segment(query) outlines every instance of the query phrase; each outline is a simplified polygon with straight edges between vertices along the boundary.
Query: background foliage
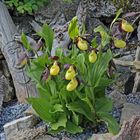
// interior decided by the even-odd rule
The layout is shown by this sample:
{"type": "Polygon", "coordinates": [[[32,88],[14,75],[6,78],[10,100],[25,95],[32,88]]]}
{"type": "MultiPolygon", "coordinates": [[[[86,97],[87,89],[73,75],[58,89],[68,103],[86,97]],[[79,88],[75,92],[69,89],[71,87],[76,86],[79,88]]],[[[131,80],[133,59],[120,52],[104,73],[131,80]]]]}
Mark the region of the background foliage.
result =
{"type": "Polygon", "coordinates": [[[22,13],[22,14],[26,12],[30,14],[34,11],[35,11],[44,6],[44,5],[49,3],[51,1],[49,0],[5,0],[5,2],[11,9],[15,10],[16,8],[17,12],[22,13]]]}

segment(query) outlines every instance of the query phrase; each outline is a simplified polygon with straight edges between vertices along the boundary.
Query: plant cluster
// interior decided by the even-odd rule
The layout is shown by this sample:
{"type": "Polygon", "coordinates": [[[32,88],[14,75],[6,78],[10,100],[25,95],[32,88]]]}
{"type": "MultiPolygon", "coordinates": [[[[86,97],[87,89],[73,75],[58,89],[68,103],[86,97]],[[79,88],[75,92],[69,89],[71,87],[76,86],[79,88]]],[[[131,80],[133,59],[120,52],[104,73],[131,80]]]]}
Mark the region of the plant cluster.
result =
{"type": "Polygon", "coordinates": [[[37,90],[38,88],[39,97],[30,97],[27,99],[28,101],[39,115],[41,119],[45,121],[50,126],[49,131],[51,133],[56,133],[65,130],[73,134],[77,133],[82,132],[84,128],[87,124],[92,125],[92,127],[95,127],[101,123],[105,122],[109,131],[114,134],[118,133],[119,129],[119,126],[115,119],[111,116],[110,111],[111,113],[113,107],[111,99],[107,98],[105,95],[105,88],[111,84],[113,80],[111,76],[111,71],[114,66],[112,61],[113,55],[111,50],[112,46],[119,48],[123,48],[127,45],[123,39],[123,34],[126,32],[133,32],[133,27],[126,20],[118,18],[121,13],[120,9],[117,14],[110,27],[110,31],[106,31],[102,26],[100,26],[94,29],[94,32],[101,36],[101,40],[98,42],[95,36],[91,41],[87,40],[85,35],[85,31],[81,34],[78,27],[77,22],[77,17],[73,18],[69,25],[68,32],[69,36],[72,40],[71,51],[65,56],[61,48],[58,48],[55,53],[55,56],[50,56],[53,43],[54,35],[53,31],[48,25],[44,24],[40,32],[36,33],[41,37],[36,46],[32,47],[29,43],[25,34],[22,34],[22,42],[26,49],[26,51],[22,56],[19,63],[23,65],[27,64],[27,73],[36,83],[37,90]]]}
{"type": "Polygon", "coordinates": [[[26,12],[30,14],[33,12],[38,10],[39,8],[44,6],[44,4],[48,4],[49,2],[49,0],[38,0],[40,1],[36,0],[5,0],[5,2],[10,8],[14,10],[15,8],[19,13],[23,13],[22,14],[26,12]]]}

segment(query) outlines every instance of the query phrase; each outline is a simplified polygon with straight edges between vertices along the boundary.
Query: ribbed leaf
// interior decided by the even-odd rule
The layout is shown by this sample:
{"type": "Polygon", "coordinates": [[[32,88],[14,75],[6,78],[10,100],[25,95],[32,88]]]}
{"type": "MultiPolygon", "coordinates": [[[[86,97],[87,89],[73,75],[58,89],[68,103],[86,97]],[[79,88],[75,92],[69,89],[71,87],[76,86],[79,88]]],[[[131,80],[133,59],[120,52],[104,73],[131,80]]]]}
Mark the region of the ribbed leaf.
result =
{"type": "Polygon", "coordinates": [[[51,106],[47,100],[43,98],[28,98],[27,100],[32,106],[37,113],[40,117],[40,118],[46,122],[47,123],[54,121],[53,117],[50,113],[50,110],[51,106]]]}
{"type": "Polygon", "coordinates": [[[119,125],[115,119],[109,114],[105,112],[99,112],[101,113],[97,113],[97,115],[101,120],[105,122],[110,133],[114,134],[115,136],[119,131],[119,125]]]}
{"type": "Polygon", "coordinates": [[[71,39],[73,39],[77,36],[79,36],[79,31],[77,23],[78,20],[77,17],[74,17],[71,21],[68,28],[68,33],[71,39]]]}
{"type": "Polygon", "coordinates": [[[64,127],[65,129],[67,121],[66,114],[61,114],[57,117],[57,121],[53,123],[51,123],[51,128],[52,130],[56,130],[60,127],[64,127]]]}
{"type": "Polygon", "coordinates": [[[70,133],[74,134],[82,132],[84,130],[79,126],[78,126],[73,123],[69,121],[67,123],[66,130],[70,133]]]}
{"type": "Polygon", "coordinates": [[[93,122],[94,122],[94,118],[95,120],[94,115],[90,108],[86,102],[82,101],[78,100],[80,101],[76,101],[71,103],[67,105],[67,108],[73,112],[76,112],[83,115],[88,119],[93,122]]]}
{"type": "Polygon", "coordinates": [[[95,104],[96,113],[97,112],[108,112],[112,111],[113,105],[112,100],[108,98],[97,98],[95,104]]]}

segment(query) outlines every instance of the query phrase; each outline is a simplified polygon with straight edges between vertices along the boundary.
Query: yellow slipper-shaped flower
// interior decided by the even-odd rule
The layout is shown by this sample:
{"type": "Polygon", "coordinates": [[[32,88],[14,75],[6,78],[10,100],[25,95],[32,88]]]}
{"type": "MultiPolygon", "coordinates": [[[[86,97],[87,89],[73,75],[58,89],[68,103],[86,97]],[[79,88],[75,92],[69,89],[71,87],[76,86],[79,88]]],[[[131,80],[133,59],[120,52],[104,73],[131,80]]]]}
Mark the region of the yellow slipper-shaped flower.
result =
{"type": "Polygon", "coordinates": [[[77,46],[79,49],[84,51],[88,49],[88,42],[80,37],[78,37],[78,41],[77,46]]]}
{"type": "Polygon", "coordinates": [[[133,32],[134,30],[133,26],[125,20],[122,20],[122,22],[121,26],[122,30],[126,31],[127,32],[133,32]]]}
{"type": "Polygon", "coordinates": [[[78,80],[77,82],[76,78],[73,78],[68,84],[66,88],[67,91],[71,91],[75,90],[78,85],[78,80]]]}
{"type": "Polygon", "coordinates": [[[116,48],[125,48],[126,46],[126,42],[122,40],[116,39],[114,40],[114,44],[116,48]]]}
{"type": "Polygon", "coordinates": [[[95,63],[97,59],[97,55],[95,51],[96,50],[92,50],[92,51],[89,55],[89,62],[94,63],[95,63]]]}
{"type": "Polygon", "coordinates": [[[76,74],[75,70],[74,70],[73,66],[70,66],[68,70],[66,71],[65,78],[66,80],[70,80],[74,78],[76,74]]]}
{"type": "Polygon", "coordinates": [[[60,71],[60,68],[57,63],[56,61],[55,61],[50,69],[50,75],[56,76],[56,74],[57,76],[60,71]]]}

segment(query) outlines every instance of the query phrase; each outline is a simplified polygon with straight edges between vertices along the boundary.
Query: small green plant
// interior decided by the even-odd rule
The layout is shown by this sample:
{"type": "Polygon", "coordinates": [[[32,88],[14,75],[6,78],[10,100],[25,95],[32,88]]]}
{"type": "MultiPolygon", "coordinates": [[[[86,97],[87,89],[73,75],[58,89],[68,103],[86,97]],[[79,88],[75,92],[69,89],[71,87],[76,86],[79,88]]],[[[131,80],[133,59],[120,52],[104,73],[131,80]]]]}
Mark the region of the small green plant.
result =
{"type": "Polygon", "coordinates": [[[115,119],[110,115],[111,110],[112,112],[113,105],[111,100],[105,96],[105,88],[111,84],[113,80],[109,72],[113,65],[111,65],[113,56],[111,49],[113,45],[118,48],[122,48],[126,45],[123,40],[120,36],[124,31],[131,32],[133,31],[133,27],[123,19],[118,19],[121,12],[120,9],[117,14],[110,27],[110,31],[106,31],[102,26],[100,26],[94,29],[94,33],[100,34],[101,38],[100,42],[98,44],[95,36],[90,42],[85,36],[86,33],[80,34],[79,28],[77,24],[77,17],[73,18],[69,25],[68,32],[69,36],[72,40],[72,44],[71,51],[65,56],[61,48],[58,48],[55,53],[55,56],[50,56],[54,38],[54,34],[51,28],[47,24],[43,25],[42,29],[43,30],[37,33],[41,38],[38,43],[36,47],[32,48],[28,42],[25,33],[22,34],[22,41],[27,51],[23,55],[20,60],[21,65],[29,64],[26,66],[28,74],[36,84],[37,90],[38,88],[39,97],[30,97],[27,99],[28,101],[39,115],[45,122],[49,124],[49,133],[56,133],[65,130],[68,132],[73,134],[82,132],[87,124],[92,124],[92,127],[95,127],[101,123],[105,122],[109,131],[114,134],[117,134],[119,130],[119,126],[115,119]],[[121,32],[117,33],[119,29],[121,32]],[[44,44],[40,41],[43,40],[44,44]],[[115,28],[115,31],[112,29],[115,28]]]}
{"type": "Polygon", "coordinates": [[[49,0],[38,0],[40,1],[36,0],[5,0],[5,2],[10,8],[14,10],[15,8],[19,13],[23,13],[22,14],[26,12],[30,14],[34,11],[37,11],[39,8],[44,6],[44,4],[48,4],[49,2],[49,0]]]}

